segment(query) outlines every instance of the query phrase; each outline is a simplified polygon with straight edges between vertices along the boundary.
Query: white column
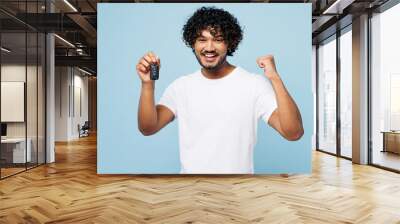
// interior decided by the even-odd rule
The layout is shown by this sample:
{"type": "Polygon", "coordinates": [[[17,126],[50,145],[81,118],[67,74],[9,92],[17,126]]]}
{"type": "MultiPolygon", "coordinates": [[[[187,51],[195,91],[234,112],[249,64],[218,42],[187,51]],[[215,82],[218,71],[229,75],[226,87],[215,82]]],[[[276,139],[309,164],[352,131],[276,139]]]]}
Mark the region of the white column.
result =
{"type": "Polygon", "coordinates": [[[47,50],[46,54],[47,60],[47,71],[46,82],[47,88],[46,97],[47,97],[46,101],[47,105],[46,112],[47,117],[46,118],[46,128],[47,132],[46,141],[47,145],[46,152],[46,163],[51,163],[55,161],[54,135],[55,133],[55,74],[54,69],[55,65],[54,44],[54,34],[47,34],[46,39],[47,50]]]}
{"type": "MultiPolygon", "coordinates": [[[[55,147],[54,143],[55,125],[55,49],[54,34],[50,33],[46,35],[46,63],[47,61],[46,70],[46,163],[51,163],[55,161],[55,147]]],[[[47,1],[46,7],[48,8],[47,12],[54,12],[54,7],[51,1],[47,1]]]]}

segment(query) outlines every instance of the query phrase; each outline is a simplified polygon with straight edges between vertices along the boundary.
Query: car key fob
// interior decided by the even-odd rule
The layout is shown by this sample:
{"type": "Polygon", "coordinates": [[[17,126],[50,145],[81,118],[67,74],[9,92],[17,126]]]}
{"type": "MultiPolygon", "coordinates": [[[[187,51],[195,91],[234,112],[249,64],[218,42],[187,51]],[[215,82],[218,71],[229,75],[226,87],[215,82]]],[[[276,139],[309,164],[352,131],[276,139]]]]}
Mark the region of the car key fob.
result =
{"type": "Polygon", "coordinates": [[[150,64],[150,79],[153,80],[158,80],[159,76],[159,69],[158,65],[154,64],[150,64]]]}

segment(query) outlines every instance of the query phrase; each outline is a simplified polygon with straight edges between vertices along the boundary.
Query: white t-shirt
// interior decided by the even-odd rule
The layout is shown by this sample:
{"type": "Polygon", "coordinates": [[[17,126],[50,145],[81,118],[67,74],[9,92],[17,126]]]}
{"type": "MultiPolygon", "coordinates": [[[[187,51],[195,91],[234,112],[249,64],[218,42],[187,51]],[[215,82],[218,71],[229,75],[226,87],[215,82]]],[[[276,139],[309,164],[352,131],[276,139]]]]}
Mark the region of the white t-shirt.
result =
{"type": "Polygon", "coordinates": [[[270,116],[277,106],[275,94],[269,80],[265,76],[252,74],[237,66],[230,74],[218,79],[208,79],[200,71],[178,78],[168,86],[158,104],[164,105],[173,112],[178,121],[181,173],[200,174],[234,174],[253,173],[253,151],[257,138],[257,124],[260,117],[267,123],[270,116]]]}

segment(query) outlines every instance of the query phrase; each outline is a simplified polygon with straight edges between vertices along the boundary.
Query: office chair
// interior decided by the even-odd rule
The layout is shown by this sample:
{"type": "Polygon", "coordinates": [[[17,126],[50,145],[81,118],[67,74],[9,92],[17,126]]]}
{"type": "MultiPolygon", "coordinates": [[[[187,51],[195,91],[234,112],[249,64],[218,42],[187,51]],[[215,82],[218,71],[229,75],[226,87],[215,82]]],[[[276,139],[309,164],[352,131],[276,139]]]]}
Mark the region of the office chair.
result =
{"type": "Polygon", "coordinates": [[[79,123],[78,126],[79,134],[79,138],[82,137],[86,137],[90,134],[88,133],[90,128],[89,121],[85,121],[84,125],[80,127],[79,123]]]}

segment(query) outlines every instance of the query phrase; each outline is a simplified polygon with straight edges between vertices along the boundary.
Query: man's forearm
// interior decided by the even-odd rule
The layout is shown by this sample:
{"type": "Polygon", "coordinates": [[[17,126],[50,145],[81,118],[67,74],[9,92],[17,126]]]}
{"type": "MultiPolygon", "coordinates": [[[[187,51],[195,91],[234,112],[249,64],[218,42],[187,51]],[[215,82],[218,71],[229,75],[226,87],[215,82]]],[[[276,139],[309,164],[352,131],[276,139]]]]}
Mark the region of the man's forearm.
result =
{"type": "Polygon", "coordinates": [[[157,114],[154,101],[154,82],[152,83],[142,83],[141,94],[139,103],[138,120],[139,128],[141,132],[146,132],[151,131],[151,129],[157,125],[157,114]]]}
{"type": "Polygon", "coordinates": [[[288,136],[292,136],[296,137],[303,134],[302,118],[298,108],[296,104],[285,87],[282,81],[277,74],[271,81],[274,91],[275,91],[278,108],[279,118],[280,124],[282,129],[288,136]]]}

